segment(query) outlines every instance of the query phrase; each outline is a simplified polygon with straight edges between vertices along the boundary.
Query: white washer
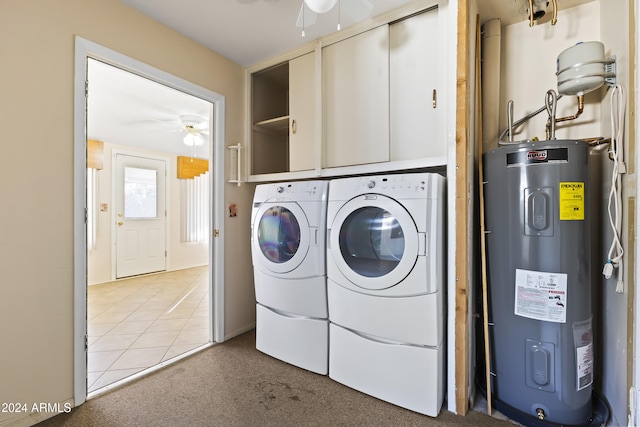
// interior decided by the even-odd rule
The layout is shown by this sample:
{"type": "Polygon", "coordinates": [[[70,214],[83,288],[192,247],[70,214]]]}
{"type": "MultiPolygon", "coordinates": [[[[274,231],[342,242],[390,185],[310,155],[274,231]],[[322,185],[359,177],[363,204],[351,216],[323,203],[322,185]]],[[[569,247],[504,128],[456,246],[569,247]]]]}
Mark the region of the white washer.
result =
{"type": "Polygon", "coordinates": [[[329,376],[338,382],[394,404],[428,415],[438,416],[444,396],[444,304],[445,274],[444,229],[445,179],[439,174],[419,173],[338,179],[331,181],[327,217],[327,279],[330,334],[329,376]]]}
{"type": "Polygon", "coordinates": [[[306,181],[256,185],[251,218],[251,242],[256,298],[256,348],[265,353],[299,367],[324,375],[328,374],[328,316],[326,286],[326,250],[325,242],[328,181],[306,181]]]}

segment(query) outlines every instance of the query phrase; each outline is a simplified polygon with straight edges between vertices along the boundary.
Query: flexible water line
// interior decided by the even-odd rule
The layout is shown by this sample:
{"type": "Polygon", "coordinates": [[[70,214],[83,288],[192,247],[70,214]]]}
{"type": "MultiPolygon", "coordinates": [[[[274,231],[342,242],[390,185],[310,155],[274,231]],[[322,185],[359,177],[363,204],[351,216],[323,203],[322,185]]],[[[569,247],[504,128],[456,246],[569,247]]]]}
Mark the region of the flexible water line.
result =
{"type": "MultiPolygon", "coordinates": [[[[542,112],[546,110],[546,104],[538,109],[518,120],[514,122],[511,127],[513,134],[513,129],[517,128],[521,125],[542,112]]],[[[507,126],[500,134],[498,140],[498,145],[504,145],[517,144],[525,142],[530,142],[530,140],[514,141],[504,141],[505,136],[507,136],[509,132],[510,126],[507,126]]],[[[557,94],[556,101],[561,99],[564,96],[561,94],[557,94]]]]}
{"type": "Polygon", "coordinates": [[[545,98],[545,104],[547,112],[549,116],[548,122],[547,135],[546,135],[548,140],[555,140],[556,113],[557,99],[557,93],[552,89],[547,91],[545,98]]]}
{"type": "Polygon", "coordinates": [[[514,104],[513,100],[509,100],[508,103],[508,128],[509,142],[512,143],[513,141],[513,112],[514,104]]]}

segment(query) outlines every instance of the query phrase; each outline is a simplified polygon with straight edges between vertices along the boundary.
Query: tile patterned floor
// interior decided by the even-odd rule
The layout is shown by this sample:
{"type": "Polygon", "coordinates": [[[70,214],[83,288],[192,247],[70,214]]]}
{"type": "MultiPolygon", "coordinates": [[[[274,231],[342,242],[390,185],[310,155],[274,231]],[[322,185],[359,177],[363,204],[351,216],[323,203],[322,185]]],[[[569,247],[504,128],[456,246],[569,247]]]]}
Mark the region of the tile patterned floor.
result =
{"type": "Polygon", "coordinates": [[[131,278],[88,287],[88,389],[90,393],[209,342],[208,266],[131,278]]]}

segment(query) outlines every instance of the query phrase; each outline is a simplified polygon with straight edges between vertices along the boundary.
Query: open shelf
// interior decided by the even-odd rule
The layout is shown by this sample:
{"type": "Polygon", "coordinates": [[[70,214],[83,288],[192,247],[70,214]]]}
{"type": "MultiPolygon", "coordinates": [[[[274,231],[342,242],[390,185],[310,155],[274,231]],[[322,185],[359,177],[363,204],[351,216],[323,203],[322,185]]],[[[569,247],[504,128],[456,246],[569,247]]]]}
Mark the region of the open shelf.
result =
{"type": "Polygon", "coordinates": [[[289,120],[289,115],[287,115],[261,121],[254,124],[254,130],[257,131],[267,132],[282,133],[286,134],[288,132],[289,120]]]}

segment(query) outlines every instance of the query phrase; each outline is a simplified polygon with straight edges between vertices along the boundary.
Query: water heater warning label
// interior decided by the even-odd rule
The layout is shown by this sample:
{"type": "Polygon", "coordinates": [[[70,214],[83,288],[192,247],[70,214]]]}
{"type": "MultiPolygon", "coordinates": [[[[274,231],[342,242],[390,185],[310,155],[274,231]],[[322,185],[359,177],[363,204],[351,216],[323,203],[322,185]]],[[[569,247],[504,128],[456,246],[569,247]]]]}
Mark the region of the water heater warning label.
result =
{"type": "Polygon", "coordinates": [[[584,182],[560,182],[559,189],[559,220],[584,220],[585,216],[584,182]]]}
{"type": "Polygon", "coordinates": [[[515,304],[514,311],[515,315],[538,320],[560,323],[566,323],[567,287],[567,275],[562,273],[553,273],[516,269],[515,286],[515,304]]]}
{"type": "Polygon", "coordinates": [[[584,321],[574,322],[572,326],[573,330],[574,344],[576,348],[576,390],[579,391],[589,386],[593,383],[594,372],[593,371],[594,366],[591,318],[584,321]]]}

